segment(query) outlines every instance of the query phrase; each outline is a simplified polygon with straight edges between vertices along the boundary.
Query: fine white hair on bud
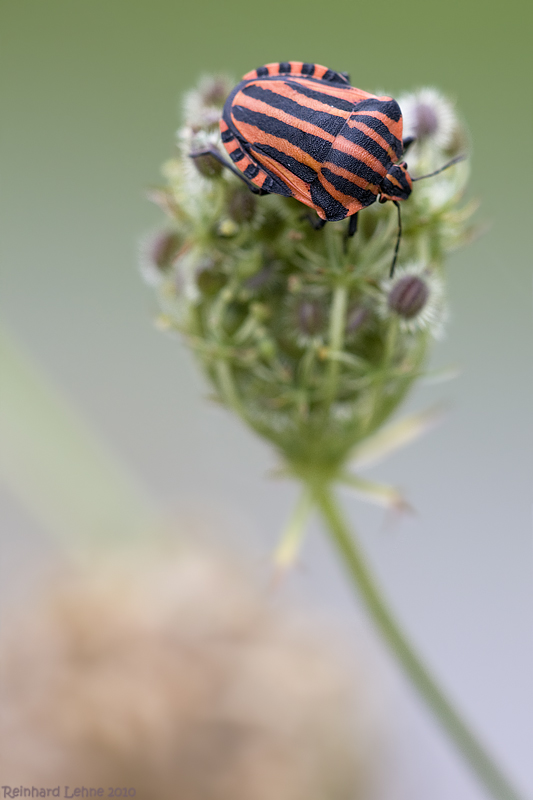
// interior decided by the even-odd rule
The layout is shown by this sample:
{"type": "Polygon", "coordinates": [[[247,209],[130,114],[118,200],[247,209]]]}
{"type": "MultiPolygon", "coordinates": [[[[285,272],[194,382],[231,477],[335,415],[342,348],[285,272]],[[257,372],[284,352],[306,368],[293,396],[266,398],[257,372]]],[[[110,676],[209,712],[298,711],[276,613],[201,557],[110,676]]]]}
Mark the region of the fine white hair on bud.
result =
{"type": "MultiPolygon", "coordinates": [[[[177,133],[178,142],[186,157],[192,152],[203,150],[211,146],[217,146],[220,142],[219,124],[225,99],[232,87],[232,82],[226,76],[204,76],[199,82],[198,87],[186,93],[183,103],[183,113],[184,123],[177,133]]],[[[205,177],[212,177],[219,174],[221,166],[213,158],[206,157],[196,163],[199,173],[205,177]]]]}
{"type": "Polygon", "coordinates": [[[414,137],[417,143],[429,142],[437,148],[445,151],[452,145],[458,126],[457,116],[453,104],[437,90],[432,88],[422,88],[417,91],[401,95],[398,100],[403,116],[403,132],[405,138],[414,137]]]}
{"type": "Polygon", "coordinates": [[[139,263],[141,274],[149,285],[156,286],[161,283],[165,275],[171,268],[176,258],[183,241],[176,230],[161,229],[142,238],[139,247],[139,263]]]}
{"type": "Polygon", "coordinates": [[[203,76],[196,88],[186,93],[183,103],[184,119],[186,124],[192,127],[202,128],[217,127],[218,123],[225,100],[233,84],[231,80],[224,76],[203,76]]]}
{"type": "Polygon", "coordinates": [[[393,277],[381,282],[382,295],[379,312],[383,319],[393,314],[398,318],[400,329],[406,332],[412,333],[428,331],[434,338],[442,338],[447,315],[447,311],[444,296],[444,285],[441,277],[421,263],[410,263],[397,269],[393,277]]]}

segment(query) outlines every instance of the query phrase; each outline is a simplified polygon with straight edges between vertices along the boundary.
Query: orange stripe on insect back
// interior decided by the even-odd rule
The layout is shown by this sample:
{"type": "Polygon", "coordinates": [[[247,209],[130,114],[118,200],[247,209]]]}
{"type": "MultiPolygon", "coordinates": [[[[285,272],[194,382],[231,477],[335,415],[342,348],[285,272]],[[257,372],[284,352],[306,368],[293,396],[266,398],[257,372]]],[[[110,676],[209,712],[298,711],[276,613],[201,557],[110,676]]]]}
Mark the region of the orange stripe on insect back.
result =
{"type": "Polygon", "coordinates": [[[292,191],[295,198],[309,206],[314,207],[311,197],[309,185],[307,183],[296,176],[285,167],[275,160],[264,154],[258,151],[254,151],[254,156],[260,164],[270,169],[275,175],[279,176],[292,191]]]}
{"type": "Polygon", "coordinates": [[[391,184],[392,184],[398,188],[403,192],[403,188],[401,184],[393,175],[389,174],[387,174],[387,178],[391,184]]]}
{"type": "MultiPolygon", "coordinates": [[[[279,72],[279,62],[271,62],[258,69],[267,69],[269,75],[277,75],[279,72]]],[[[242,76],[242,81],[248,80],[257,79],[257,68],[248,72],[242,76]]]]}
{"type": "MultiPolygon", "coordinates": [[[[371,116],[380,121],[387,127],[391,134],[401,141],[403,132],[403,121],[401,117],[397,122],[393,120],[378,110],[364,111],[355,111],[353,116],[355,117],[359,114],[367,116],[371,116]]],[[[386,98],[378,98],[382,100],[386,98]]]]}
{"type": "MultiPolygon", "coordinates": [[[[300,119],[290,114],[279,109],[275,109],[269,104],[247,96],[241,92],[236,95],[235,104],[255,112],[262,113],[269,117],[273,117],[290,126],[304,132],[320,138],[329,142],[333,142],[335,137],[321,128],[309,122],[300,119]]],[[[268,145],[272,135],[259,130],[253,126],[249,126],[261,132],[261,138],[256,140],[268,145]]],[[[243,132],[247,125],[245,122],[235,120],[234,122],[239,131],[243,132]]],[[[253,141],[246,135],[245,137],[247,141],[253,141]]]]}
{"type": "Polygon", "coordinates": [[[262,188],[265,182],[269,176],[262,170],[260,170],[257,175],[253,178],[248,179],[258,187],[262,188]]]}
{"type": "Polygon", "coordinates": [[[398,155],[397,154],[381,135],[364,123],[356,119],[351,118],[347,123],[349,127],[360,130],[382,147],[387,153],[393,162],[397,160],[398,155]]]}
{"type": "MultiPolygon", "coordinates": [[[[270,81],[267,86],[268,90],[280,96],[296,102],[303,108],[314,110],[328,114],[331,116],[336,116],[341,120],[347,120],[352,112],[334,108],[329,104],[300,94],[289,85],[282,81],[270,81]]],[[[259,81],[254,81],[255,85],[259,85],[262,89],[263,87],[259,81]]],[[[275,110],[276,117],[280,113],[276,108],[275,110]]],[[[303,82],[298,81],[299,84],[303,82]]]]}
{"type": "Polygon", "coordinates": [[[289,62],[291,66],[291,74],[298,76],[301,72],[303,65],[304,62],[299,62],[291,61],[293,62],[289,62]]]}
{"type": "MultiPolygon", "coordinates": [[[[376,96],[352,86],[339,84],[332,84],[325,82],[318,84],[306,78],[298,78],[298,83],[308,89],[342,99],[355,103],[364,99],[375,98],[376,96]]],[[[291,76],[287,76],[289,79],[291,76]]]]}
{"type": "Polygon", "coordinates": [[[239,144],[235,139],[234,139],[229,142],[223,142],[223,144],[228,154],[230,155],[234,152],[242,149],[239,144]]]}
{"type": "Polygon", "coordinates": [[[254,163],[246,154],[244,150],[240,147],[238,143],[234,146],[235,142],[233,141],[229,143],[223,143],[226,150],[230,156],[236,151],[240,151],[244,156],[234,163],[235,165],[242,173],[250,165],[254,163]]]}
{"type": "Polygon", "coordinates": [[[315,68],[314,70],[313,77],[318,78],[322,78],[322,77],[328,70],[328,68],[323,66],[324,65],[314,64],[315,68]]]}
{"type": "Polygon", "coordinates": [[[231,153],[231,152],[229,148],[235,143],[233,141],[228,143],[222,142],[223,146],[228,154],[229,156],[231,153]]]}
{"type": "Polygon", "coordinates": [[[386,176],[387,170],[383,164],[376,158],[369,153],[366,149],[350,141],[340,134],[335,141],[335,149],[345,153],[357,159],[373,169],[374,171],[383,176],[386,176]]]}
{"type": "MultiPolygon", "coordinates": [[[[270,135],[267,141],[268,145],[293,158],[298,162],[305,165],[318,172],[322,164],[309,154],[286,139],[270,135]]],[[[251,138],[249,139],[251,148],[254,150],[254,155],[257,151],[254,148],[254,144],[261,144],[259,137],[262,131],[254,126],[242,124],[243,128],[251,138]]]]}
{"type": "Polygon", "coordinates": [[[246,155],[242,159],[238,161],[236,165],[240,171],[244,172],[244,171],[249,165],[253,164],[253,163],[250,158],[246,155]]]}
{"type": "MultiPolygon", "coordinates": [[[[319,180],[322,185],[329,195],[340,203],[345,207],[347,212],[346,216],[354,213],[364,207],[362,203],[353,197],[345,194],[341,192],[332,185],[323,175],[319,175],[319,180]]],[[[322,216],[318,210],[319,216],[322,216]]]]}
{"type": "Polygon", "coordinates": [[[335,174],[349,181],[355,185],[376,195],[380,192],[378,186],[367,181],[363,178],[328,161],[321,166],[328,169],[335,174]]]}

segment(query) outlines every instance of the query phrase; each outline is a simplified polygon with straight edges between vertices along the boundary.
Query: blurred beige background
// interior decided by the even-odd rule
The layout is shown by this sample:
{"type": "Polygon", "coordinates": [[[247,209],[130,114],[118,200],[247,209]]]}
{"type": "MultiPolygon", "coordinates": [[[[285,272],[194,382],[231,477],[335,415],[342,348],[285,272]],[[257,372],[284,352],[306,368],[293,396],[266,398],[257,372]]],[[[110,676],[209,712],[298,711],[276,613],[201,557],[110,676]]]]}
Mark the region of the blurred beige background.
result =
{"type": "MultiPolygon", "coordinates": [[[[154,330],[155,301],[136,271],[136,246],[141,235],[160,221],[160,213],[144,199],[144,188],[159,181],[159,165],[172,151],[179,96],[205,72],[223,71],[236,77],[270,60],[303,59],[348,71],[355,86],[392,93],[434,84],[454,98],[472,133],[472,195],[483,200],[478,218],[491,226],[483,238],[449,260],[451,319],[447,340],[435,346],[434,365],[458,364],[463,372],[456,382],[417,389],[407,408],[418,409],[444,398],[450,414],[440,429],[372,471],[375,478],[402,486],[417,514],[385,526],[382,513],[347,495],[344,500],[387,595],[412,638],[452,696],[518,784],[532,794],[531,499],[531,198],[530,3],[514,0],[501,4],[454,0],[448,3],[280,2],[265,3],[104,0],[4,0],[0,5],[1,157],[0,318],[99,431],[166,512],[215,533],[259,562],[265,562],[296,495],[293,486],[264,478],[275,462],[266,446],[203,398],[208,390],[182,344],[154,330]]],[[[480,800],[484,795],[385,657],[382,675],[394,686],[398,751],[387,800],[480,800]]],[[[346,635],[360,627],[359,613],[328,546],[315,525],[290,591],[302,602],[310,602],[341,622],[346,635]]],[[[18,591],[57,545],[7,491],[1,493],[2,579],[6,590],[18,591]]]]}

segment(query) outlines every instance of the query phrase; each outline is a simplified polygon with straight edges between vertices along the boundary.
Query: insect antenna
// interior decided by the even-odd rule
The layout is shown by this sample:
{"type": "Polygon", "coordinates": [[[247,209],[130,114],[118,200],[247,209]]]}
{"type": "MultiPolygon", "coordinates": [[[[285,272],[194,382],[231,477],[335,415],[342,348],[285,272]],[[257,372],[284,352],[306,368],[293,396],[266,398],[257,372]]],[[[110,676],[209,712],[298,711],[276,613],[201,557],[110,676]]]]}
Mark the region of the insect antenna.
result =
{"type": "Polygon", "coordinates": [[[398,221],[398,233],[394,253],[393,259],[390,270],[389,277],[392,278],[394,274],[402,233],[401,207],[399,201],[393,200],[393,204],[397,207],[398,221]]]}
{"type": "Polygon", "coordinates": [[[448,162],[440,168],[428,174],[416,177],[412,177],[411,180],[414,182],[423,179],[432,177],[442,172],[455,164],[464,160],[467,158],[466,154],[462,154],[457,156],[448,162]]]}

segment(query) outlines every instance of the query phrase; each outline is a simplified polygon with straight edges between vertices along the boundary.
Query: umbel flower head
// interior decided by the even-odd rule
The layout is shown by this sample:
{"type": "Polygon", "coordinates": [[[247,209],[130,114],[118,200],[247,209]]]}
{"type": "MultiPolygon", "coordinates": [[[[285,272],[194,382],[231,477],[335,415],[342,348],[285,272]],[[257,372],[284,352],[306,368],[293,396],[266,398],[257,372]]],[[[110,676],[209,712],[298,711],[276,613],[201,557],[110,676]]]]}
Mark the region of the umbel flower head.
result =
{"type": "MultiPolygon", "coordinates": [[[[294,199],[275,194],[256,198],[240,180],[216,161],[202,163],[189,157],[209,145],[225,155],[217,123],[230,83],[220,78],[204,79],[197,90],[187,95],[176,155],[163,166],[165,185],[151,194],[167,214],[178,246],[163,270],[154,259],[154,271],[162,278],[155,283],[162,309],[159,327],[180,332],[196,354],[221,403],[234,410],[256,432],[273,443],[292,472],[303,477],[314,471],[333,478],[355,446],[375,432],[396,408],[423,369],[430,340],[442,332],[444,317],[443,264],[446,252],[468,240],[472,230],[468,220],[473,208],[460,206],[468,174],[468,162],[458,163],[435,177],[413,184],[412,194],[402,205],[403,231],[394,279],[388,279],[398,232],[397,210],[392,203],[374,204],[359,213],[359,232],[352,238],[347,237],[348,221],[329,223],[321,229],[312,224],[316,213],[294,199]]],[[[450,159],[450,149],[462,130],[449,102],[428,90],[406,100],[406,127],[433,144],[427,152],[414,145],[411,174],[417,176],[440,168],[450,159]]]]}

